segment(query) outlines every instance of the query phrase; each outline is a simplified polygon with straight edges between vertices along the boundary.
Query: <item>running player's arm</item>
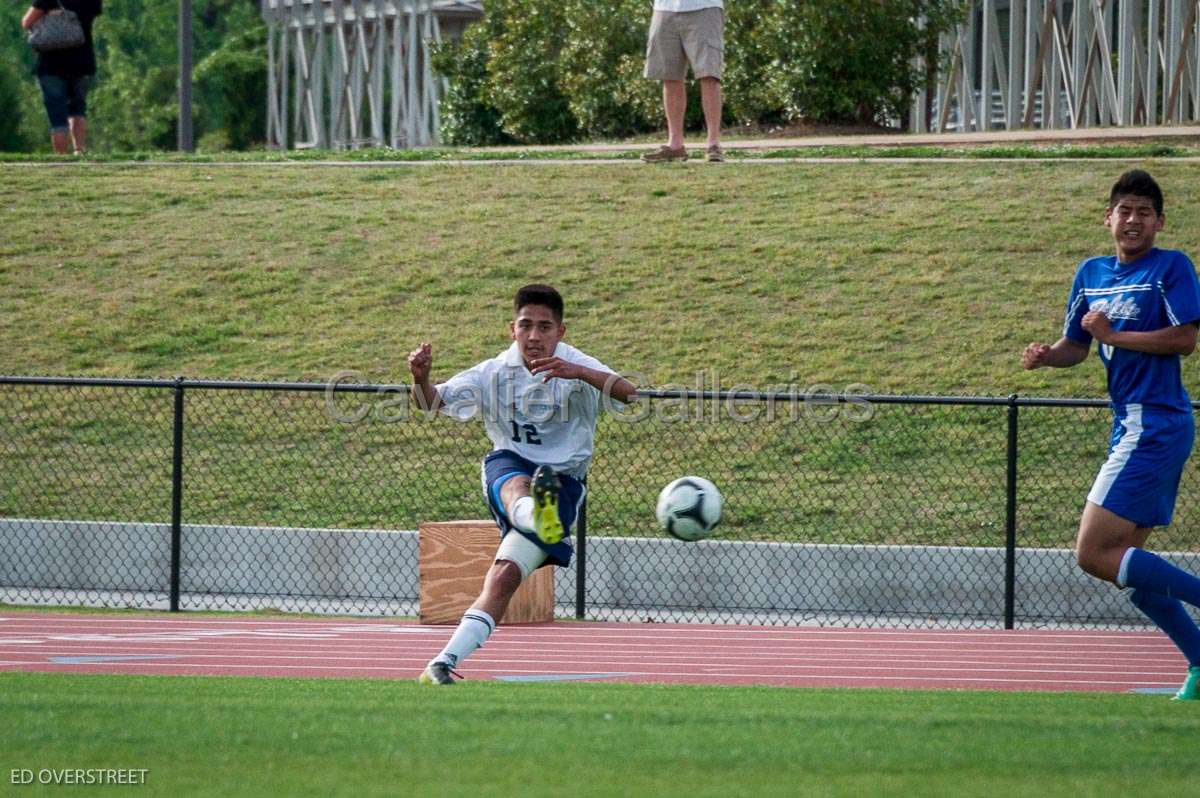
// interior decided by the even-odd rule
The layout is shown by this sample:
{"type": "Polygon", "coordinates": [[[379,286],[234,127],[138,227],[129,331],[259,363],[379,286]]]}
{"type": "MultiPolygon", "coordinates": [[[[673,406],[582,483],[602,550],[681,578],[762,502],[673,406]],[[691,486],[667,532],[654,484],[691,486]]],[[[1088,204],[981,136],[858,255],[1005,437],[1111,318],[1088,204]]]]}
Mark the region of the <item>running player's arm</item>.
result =
{"type": "Polygon", "coordinates": [[[1145,332],[1121,331],[1112,330],[1110,320],[1099,310],[1089,312],[1083,317],[1082,325],[1098,342],[1120,348],[1157,355],[1189,355],[1196,349],[1197,335],[1197,323],[1190,322],[1145,332]]]}
{"type": "Polygon", "coordinates": [[[1029,344],[1022,353],[1022,364],[1025,369],[1035,369],[1041,367],[1065,368],[1075,366],[1087,358],[1093,336],[1079,325],[1087,309],[1085,288],[1087,283],[1086,274],[1087,260],[1077,270],[1068,299],[1062,335],[1054,344],[1036,343],[1029,344]]]}
{"type": "Polygon", "coordinates": [[[1022,364],[1024,368],[1030,370],[1042,367],[1071,367],[1085,360],[1089,352],[1090,346],[1064,336],[1052,345],[1041,343],[1032,343],[1028,345],[1022,354],[1022,364]]]}
{"type": "Polygon", "coordinates": [[[637,398],[637,387],[624,378],[607,371],[591,368],[556,357],[536,359],[531,362],[531,374],[542,374],[544,379],[555,378],[580,380],[595,388],[603,395],[607,395],[620,402],[627,403],[637,398]]]}

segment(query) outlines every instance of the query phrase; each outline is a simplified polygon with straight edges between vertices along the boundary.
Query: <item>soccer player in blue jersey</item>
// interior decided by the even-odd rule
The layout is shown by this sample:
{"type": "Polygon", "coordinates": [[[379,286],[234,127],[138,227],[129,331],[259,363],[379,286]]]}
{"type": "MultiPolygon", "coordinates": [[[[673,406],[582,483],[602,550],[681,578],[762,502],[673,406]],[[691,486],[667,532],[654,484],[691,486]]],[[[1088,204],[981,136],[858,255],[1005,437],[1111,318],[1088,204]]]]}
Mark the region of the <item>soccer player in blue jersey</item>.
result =
{"type": "Polygon", "coordinates": [[[611,399],[623,404],[636,398],[636,387],[600,362],[561,340],[565,334],[563,297],[553,287],[535,284],[523,287],[516,293],[509,349],[435,386],[431,383],[432,349],[428,342],[415,349],[408,358],[415,393],[422,408],[465,420],[481,415],[494,450],[482,461],[483,495],[500,530],[501,542],[479,597],[466,612],[445,648],[426,667],[418,679],[423,684],[450,685],[461,661],[485,642],[500,620],[519,585],[534,569],[546,565],[568,566],[573,552],[568,536],[585,493],[584,480],[592,456],[596,419],[611,399]]]}
{"type": "Polygon", "coordinates": [[[1200,607],[1200,579],[1142,548],[1153,527],[1170,524],[1182,469],[1193,446],[1195,427],[1190,399],[1181,382],[1181,359],[1195,350],[1200,319],[1200,286],[1193,264],[1183,252],[1155,248],[1155,236],[1164,226],[1163,195],[1155,180],[1144,170],[1123,173],[1112,189],[1104,219],[1115,243],[1115,255],[1087,259],[1079,266],[1068,301],[1062,337],[1052,345],[1032,343],[1023,351],[1022,364],[1027,369],[1074,366],[1086,359],[1093,338],[1105,367],[1114,420],[1108,457],[1089,492],[1080,522],[1076,550],[1079,566],[1090,575],[1132,589],[1130,601],[1161,628],[1185,655],[1190,667],[1176,700],[1200,700],[1200,631],[1182,602],[1200,607]]]}

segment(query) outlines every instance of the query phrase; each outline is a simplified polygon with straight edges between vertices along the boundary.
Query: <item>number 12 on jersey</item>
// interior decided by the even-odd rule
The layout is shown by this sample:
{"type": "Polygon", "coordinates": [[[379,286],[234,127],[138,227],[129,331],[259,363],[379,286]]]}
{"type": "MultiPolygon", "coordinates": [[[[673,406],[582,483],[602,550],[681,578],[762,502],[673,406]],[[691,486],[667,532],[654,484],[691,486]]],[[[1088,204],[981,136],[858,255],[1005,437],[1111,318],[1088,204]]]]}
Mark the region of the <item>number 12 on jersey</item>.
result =
{"type": "Polygon", "coordinates": [[[535,425],[527,423],[519,426],[516,421],[511,421],[512,431],[512,440],[517,443],[524,442],[531,445],[541,445],[542,443],[535,425]],[[522,433],[524,433],[524,437],[522,439],[522,433]]]}

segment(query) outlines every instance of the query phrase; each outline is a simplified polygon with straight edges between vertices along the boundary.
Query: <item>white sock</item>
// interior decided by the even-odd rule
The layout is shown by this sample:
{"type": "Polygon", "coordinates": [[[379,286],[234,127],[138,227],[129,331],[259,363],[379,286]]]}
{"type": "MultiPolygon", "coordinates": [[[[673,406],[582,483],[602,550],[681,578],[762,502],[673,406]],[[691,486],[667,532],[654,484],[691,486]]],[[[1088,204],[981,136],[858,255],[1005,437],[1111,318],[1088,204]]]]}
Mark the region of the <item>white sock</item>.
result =
{"type": "Polygon", "coordinates": [[[1117,587],[1124,589],[1127,585],[1127,579],[1129,562],[1135,547],[1131,547],[1126,549],[1120,564],[1116,582],[1117,587]]]}
{"type": "Polygon", "coordinates": [[[473,608],[467,610],[447,645],[434,659],[435,662],[443,662],[453,668],[485,642],[496,626],[494,619],[485,611],[473,608]]]}
{"type": "Polygon", "coordinates": [[[524,532],[532,534],[536,531],[535,529],[533,515],[535,505],[532,496],[524,496],[517,499],[513,504],[510,511],[510,519],[515,527],[524,532]]]}

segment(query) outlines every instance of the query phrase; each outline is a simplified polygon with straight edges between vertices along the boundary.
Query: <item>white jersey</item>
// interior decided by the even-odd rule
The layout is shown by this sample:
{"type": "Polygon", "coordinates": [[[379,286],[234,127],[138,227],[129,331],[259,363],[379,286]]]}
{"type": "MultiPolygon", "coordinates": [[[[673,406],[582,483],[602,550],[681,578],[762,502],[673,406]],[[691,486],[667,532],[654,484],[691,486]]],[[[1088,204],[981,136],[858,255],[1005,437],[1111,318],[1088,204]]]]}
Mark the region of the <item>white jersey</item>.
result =
{"type": "MultiPolygon", "coordinates": [[[[593,453],[596,421],[605,404],[599,390],[583,381],[554,378],[544,383],[542,375],[532,375],[524,364],[517,345],[514,341],[506,351],[454,376],[436,387],[443,403],[440,412],[460,420],[467,420],[482,414],[486,432],[495,450],[511,450],[533,462],[580,479],[585,476],[593,453]]],[[[577,349],[560,341],[552,356],[593,369],[613,373],[608,367],[577,349]]]]}
{"type": "Polygon", "coordinates": [[[701,10],[714,7],[723,9],[723,0],[654,0],[653,11],[681,12],[688,12],[701,10]]]}

